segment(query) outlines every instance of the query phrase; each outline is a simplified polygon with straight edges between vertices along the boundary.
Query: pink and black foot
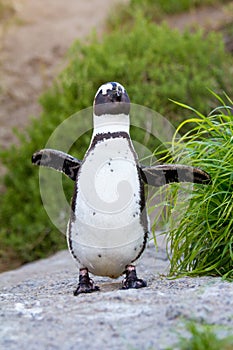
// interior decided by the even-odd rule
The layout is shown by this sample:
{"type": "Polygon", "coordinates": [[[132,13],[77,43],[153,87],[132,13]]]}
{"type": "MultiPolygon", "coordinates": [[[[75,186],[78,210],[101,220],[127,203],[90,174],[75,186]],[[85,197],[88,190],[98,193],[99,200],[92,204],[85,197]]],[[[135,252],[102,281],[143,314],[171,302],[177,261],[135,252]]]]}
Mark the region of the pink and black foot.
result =
{"type": "Polygon", "coordinates": [[[87,268],[84,268],[80,269],[79,279],[79,283],[77,288],[74,292],[74,296],[76,296],[82,293],[91,293],[97,291],[99,291],[99,287],[94,285],[94,281],[89,277],[88,269],[87,268]]]}
{"type": "Polygon", "coordinates": [[[130,289],[132,288],[137,289],[142,288],[147,286],[147,283],[143,280],[138,278],[136,273],[136,269],[135,266],[131,265],[127,265],[129,266],[126,266],[126,272],[125,270],[126,276],[122,283],[122,289],[130,289]]]}

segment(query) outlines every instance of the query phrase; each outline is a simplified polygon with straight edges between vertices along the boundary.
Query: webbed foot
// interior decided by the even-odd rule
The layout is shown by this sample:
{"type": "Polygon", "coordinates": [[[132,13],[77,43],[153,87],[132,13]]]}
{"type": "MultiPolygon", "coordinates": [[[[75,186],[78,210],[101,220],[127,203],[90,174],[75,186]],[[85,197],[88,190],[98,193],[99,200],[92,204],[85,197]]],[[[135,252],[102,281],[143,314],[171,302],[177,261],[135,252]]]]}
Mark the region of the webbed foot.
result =
{"type": "Polygon", "coordinates": [[[80,269],[79,279],[79,283],[77,289],[73,292],[74,296],[76,296],[82,293],[91,293],[97,291],[99,291],[99,287],[94,285],[94,281],[89,277],[88,269],[87,268],[84,268],[80,269]]]}
{"type": "Polygon", "coordinates": [[[131,265],[128,265],[127,264],[125,274],[126,272],[126,276],[122,283],[122,289],[129,289],[133,288],[135,289],[142,288],[147,286],[147,283],[143,280],[138,278],[136,273],[136,269],[135,266],[131,265]]]}

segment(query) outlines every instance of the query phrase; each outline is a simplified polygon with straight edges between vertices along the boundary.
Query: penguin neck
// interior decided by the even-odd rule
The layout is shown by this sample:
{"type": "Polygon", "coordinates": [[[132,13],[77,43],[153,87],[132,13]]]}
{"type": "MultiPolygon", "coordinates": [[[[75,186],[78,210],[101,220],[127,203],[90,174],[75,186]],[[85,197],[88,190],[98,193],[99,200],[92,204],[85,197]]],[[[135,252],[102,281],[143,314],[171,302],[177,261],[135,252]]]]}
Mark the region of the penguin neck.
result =
{"type": "Polygon", "coordinates": [[[98,134],[106,133],[125,132],[129,134],[130,121],[129,116],[130,115],[122,114],[113,115],[111,114],[106,114],[99,116],[98,116],[94,114],[93,119],[94,130],[93,131],[93,137],[98,134]]]}

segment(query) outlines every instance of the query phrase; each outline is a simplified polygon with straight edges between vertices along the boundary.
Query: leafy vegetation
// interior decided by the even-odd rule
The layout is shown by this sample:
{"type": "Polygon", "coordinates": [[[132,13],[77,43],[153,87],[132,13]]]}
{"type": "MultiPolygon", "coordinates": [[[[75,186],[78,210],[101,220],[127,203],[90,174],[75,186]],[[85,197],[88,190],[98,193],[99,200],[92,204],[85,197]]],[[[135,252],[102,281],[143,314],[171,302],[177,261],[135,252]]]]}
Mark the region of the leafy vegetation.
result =
{"type": "MultiPolygon", "coordinates": [[[[100,40],[94,36],[86,43],[75,42],[68,55],[69,64],[54,83],[52,88],[42,96],[41,101],[43,112],[39,120],[33,120],[24,135],[20,135],[20,147],[13,146],[8,150],[1,152],[0,156],[7,169],[7,173],[3,180],[5,190],[0,199],[0,237],[1,241],[0,256],[5,257],[10,252],[11,256],[15,254],[22,262],[30,261],[47,255],[65,246],[65,239],[50,222],[44,210],[40,196],[38,178],[38,168],[34,168],[31,164],[31,157],[34,151],[44,147],[53,131],[63,120],[76,112],[92,105],[94,95],[97,88],[105,81],[119,81],[126,87],[132,102],[149,107],[163,114],[176,125],[185,118],[186,113],[178,115],[179,107],[168,101],[168,98],[185,101],[191,105],[195,105],[205,113],[209,110],[209,106],[216,106],[214,99],[208,93],[206,87],[220,93],[221,89],[228,91],[231,85],[232,57],[225,52],[222,37],[213,33],[204,36],[201,31],[194,33],[173,31],[165,25],[158,26],[148,22],[143,17],[138,16],[132,29],[115,30],[100,40]]],[[[72,153],[81,159],[90,139],[90,132],[83,134],[76,144],[76,151],[72,153]]],[[[67,197],[71,197],[73,184],[64,179],[67,197]]],[[[137,140],[139,130],[132,130],[133,139],[137,140]]]]}
{"type": "MultiPolygon", "coordinates": [[[[198,167],[207,171],[212,176],[212,185],[188,187],[181,197],[173,197],[172,226],[168,233],[168,238],[170,242],[171,256],[171,274],[178,274],[201,275],[208,274],[221,276],[233,280],[233,238],[232,234],[233,228],[233,114],[233,104],[228,96],[226,103],[216,95],[223,105],[215,109],[207,116],[185,105],[181,105],[197,115],[185,121],[177,128],[177,132],[188,123],[196,123],[195,127],[178,140],[174,138],[172,147],[173,155],[168,161],[183,163],[198,167]]],[[[178,186],[176,184],[173,195],[177,193],[178,186]]]]}
{"type": "Polygon", "coordinates": [[[183,33],[170,29],[167,25],[158,26],[151,23],[139,16],[132,31],[114,31],[99,41],[94,37],[85,45],[77,41],[70,51],[69,64],[51,91],[45,94],[42,99],[42,103],[45,113],[61,114],[70,115],[76,111],[92,105],[93,97],[98,86],[104,82],[116,80],[122,82],[127,89],[133,103],[149,107],[164,115],[177,125],[184,117],[185,113],[177,118],[179,108],[168,101],[169,98],[182,100],[196,106],[205,112],[209,111],[209,106],[213,108],[217,105],[206,89],[209,88],[217,92],[230,89],[231,85],[230,75],[232,63],[232,57],[225,52],[224,46],[221,35],[211,33],[206,36],[200,30],[194,33],[187,32],[183,33]]]}
{"type": "MultiPolygon", "coordinates": [[[[187,329],[190,334],[190,337],[183,337],[185,336],[180,337],[179,343],[175,345],[175,348],[181,350],[220,350],[218,349],[225,350],[233,350],[233,338],[229,337],[219,338],[216,334],[214,330],[214,326],[205,325],[199,326],[194,323],[190,323],[187,325],[187,329]]],[[[166,350],[171,350],[170,348],[166,350]]]]}

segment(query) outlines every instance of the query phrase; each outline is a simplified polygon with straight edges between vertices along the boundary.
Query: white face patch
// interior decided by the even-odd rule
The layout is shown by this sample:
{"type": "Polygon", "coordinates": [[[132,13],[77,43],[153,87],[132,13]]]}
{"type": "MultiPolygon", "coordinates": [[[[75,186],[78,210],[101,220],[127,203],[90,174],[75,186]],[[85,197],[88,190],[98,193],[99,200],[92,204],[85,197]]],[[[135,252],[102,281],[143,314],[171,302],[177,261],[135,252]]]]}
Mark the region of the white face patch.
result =
{"type": "MultiPolygon", "coordinates": [[[[95,96],[97,96],[102,89],[102,95],[106,95],[108,90],[113,90],[113,86],[111,82],[101,85],[97,92],[95,96]]],[[[120,88],[124,94],[125,91],[125,88],[120,84],[116,82],[115,81],[116,86],[116,90],[117,90],[120,88]]]]}

